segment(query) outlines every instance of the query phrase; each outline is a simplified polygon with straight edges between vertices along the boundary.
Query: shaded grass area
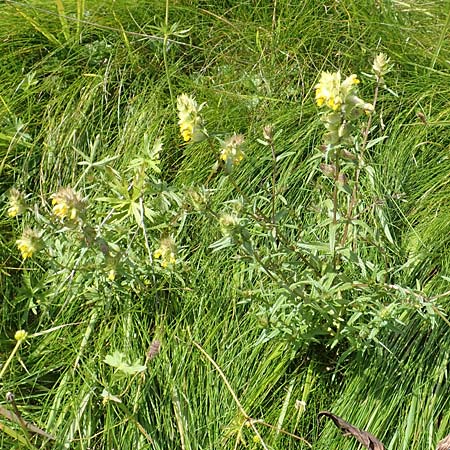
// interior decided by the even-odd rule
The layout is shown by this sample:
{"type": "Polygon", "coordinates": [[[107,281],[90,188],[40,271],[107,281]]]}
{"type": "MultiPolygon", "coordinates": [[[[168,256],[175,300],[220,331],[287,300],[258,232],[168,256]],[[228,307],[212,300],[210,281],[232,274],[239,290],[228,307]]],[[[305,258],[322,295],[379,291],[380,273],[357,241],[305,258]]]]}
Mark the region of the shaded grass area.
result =
{"type": "MultiPolygon", "coordinates": [[[[92,174],[79,182],[83,169],[78,163],[95,148],[97,159],[115,155],[114,169],[124,171],[142,147],[145,134],[152,140],[162,136],[164,178],[178,187],[205,182],[218,151],[203,144],[183,147],[178,136],[176,112],[170,93],[193,92],[199,102],[206,101],[205,118],[210,129],[244,133],[247,137],[246,157],[235,179],[248,196],[268,185],[271,176],[270,155],[256,141],[267,123],[280,131],[276,152],[280,156],[277,181],[289,203],[297,208],[300,227],[312,220],[308,210],[313,185],[307,182],[310,168],[305,161],[322,137],[313,100],[313,87],[321,70],[340,70],[344,73],[367,72],[377,51],[389,53],[395,65],[387,83],[395,94],[383,90],[375,132],[389,137],[371,150],[370,160],[376,172],[375,186],[362,179],[363,194],[381,204],[396,243],[393,261],[409,264],[398,280],[434,293],[445,291],[449,265],[448,234],[448,83],[449,47],[447,42],[449,2],[432,2],[422,5],[394,2],[276,2],[276,8],[267,2],[177,2],[169,5],[169,23],[190,31],[188,37],[169,36],[168,46],[163,46],[165,9],[161,2],[86,2],[84,22],[61,21],[53,2],[7,3],[1,5],[0,136],[1,191],[13,185],[33,194],[34,201],[42,203],[60,186],[78,184],[89,193],[101,188],[92,174]],[[425,124],[416,113],[425,114],[425,124]]],[[[2,392],[13,391],[24,417],[57,436],[57,449],[73,439],[72,448],[179,448],[186,449],[243,448],[239,433],[250,448],[259,448],[222,379],[191,341],[197,341],[222,369],[248,414],[321,446],[344,445],[328,427],[321,436],[315,413],[326,407],[380,436],[389,449],[413,447],[427,449],[449,431],[446,346],[448,326],[442,322],[433,330],[422,329],[419,320],[411,316],[398,334],[383,336],[383,355],[367,355],[335,370],[335,354],[324,354],[322,346],[293,350],[287,342],[257,343],[262,330],[244,293],[259,277],[246,271],[229,253],[214,253],[203,247],[218,238],[214,224],[193,218],[179,239],[191,249],[186,287],[177,284],[136,292],[124,285],[114,293],[94,286],[95,296],[87,289],[66,297],[63,288],[40,284],[45,261],[24,270],[15,247],[12,222],[1,216],[1,248],[2,338],[0,345],[2,360],[9,354],[13,332],[22,327],[33,333],[54,330],[28,340],[3,380],[2,392]],[[143,359],[152,339],[162,340],[161,353],[132,384],[116,377],[102,359],[116,349],[126,351],[131,360],[143,359]],[[46,315],[34,315],[29,308],[31,299],[45,301],[50,291],[54,308],[46,315]],[[121,394],[122,404],[101,401],[103,388],[121,394]],[[299,405],[296,400],[306,401],[305,414],[299,405]]],[[[260,424],[262,437],[274,449],[306,447],[292,438],[260,424]]],[[[233,187],[214,178],[212,204],[219,207],[235,196],[233,187]]],[[[80,2],[64,2],[67,15],[73,18],[80,2]]],[[[2,448],[20,448],[17,443],[2,435],[2,448]]],[[[371,97],[371,81],[363,77],[362,91],[371,97]]]]}

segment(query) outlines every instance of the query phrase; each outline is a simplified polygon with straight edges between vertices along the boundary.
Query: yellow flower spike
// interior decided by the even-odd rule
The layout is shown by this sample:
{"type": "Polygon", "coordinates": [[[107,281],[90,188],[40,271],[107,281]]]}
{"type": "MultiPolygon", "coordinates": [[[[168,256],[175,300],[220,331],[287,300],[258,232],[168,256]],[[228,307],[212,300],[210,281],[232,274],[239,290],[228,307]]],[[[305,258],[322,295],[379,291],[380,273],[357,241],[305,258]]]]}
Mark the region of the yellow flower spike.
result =
{"type": "Polygon", "coordinates": [[[18,248],[21,253],[23,259],[31,258],[34,254],[40,250],[42,246],[42,242],[40,237],[40,233],[27,227],[24,231],[20,239],[16,240],[16,244],[18,248]]]}
{"type": "Polygon", "coordinates": [[[177,251],[176,244],[172,237],[168,237],[161,239],[160,247],[153,252],[154,259],[160,259],[160,263],[163,268],[167,268],[170,265],[174,265],[176,262],[176,257],[177,251]]]}
{"type": "Polygon", "coordinates": [[[345,80],[341,82],[341,77],[340,72],[332,73],[326,72],[322,72],[319,83],[315,86],[316,92],[316,102],[319,107],[325,105],[333,111],[338,111],[344,104],[349,103],[349,99],[356,98],[357,85],[361,82],[360,81],[355,74],[348,76],[345,80]]]}
{"type": "Polygon", "coordinates": [[[191,140],[192,136],[192,129],[184,128],[185,129],[180,129],[180,132],[182,136],[184,141],[187,142],[191,140]]]}
{"type": "Polygon", "coordinates": [[[233,166],[240,164],[239,163],[243,160],[244,156],[242,149],[244,142],[244,136],[240,134],[235,134],[224,141],[222,149],[219,157],[226,165],[229,171],[233,166]]]}
{"type": "Polygon", "coordinates": [[[340,96],[340,91],[341,77],[340,72],[332,73],[326,72],[322,72],[321,77],[319,83],[315,86],[316,92],[316,102],[319,107],[326,105],[335,111],[341,107],[342,103],[342,99],[340,96]]]}
{"type": "Polygon", "coordinates": [[[61,203],[59,204],[55,204],[55,205],[52,210],[54,215],[61,219],[63,219],[67,217],[68,215],[68,211],[69,209],[67,204],[65,203],[61,203]]]}
{"type": "Polygon", "coordinates": [[[199,106],[194,98],[186,94],[181,94],[177,99],[177,107],[179,120],[178,123],[180,130],[180,134],[185,142],[200,142],[206,138],[206,133],[203,126],[203,121],[200,112],[204,105],[204,104],[199,106]]]}
{"type": "Polygon", "coordinates": [[[353,74],[348,77],[342,82],[341,88],[344,88],[348,86],[356,85],[360,83],[360,80],[358,79],[356,74],[353,74]]]}
{"type": "Polygon", "coordinates": [[[349,99],[354,97],[357,98],[356,96],[357,90],[357,85],[360,84],[360,81],[355,74],[352,74],[343,81],[340,87],[340,94],[343,99],[343,103],[349,103],[349,99]]]}
{"type": "Polygon", "coordinates": [[[14,336],[15,340],[19,342],[19,341],[21,342],[27,339],[28,334],[24,329],[16,331],[16,332],[14,336]]]}
{"type": "Polygon", "coordinates": [[[25,205],[25,201],[23,193],[14,188],[12,188],[9,193],[9,207],[7,211],[7,215],[11,218],[13,218],[23,213],[26,209],[25,205]]]}
{"type": "Polygon", "coordinates": [[[77,192],[70,188],[62,188],[56,193],[52,195],[52,203],[53,207],[52,210],[53,214],[61,220],[67,219],[71,221],[76,221],[81,219],[84,213],[85,207],[85,202],[77,192]]]}

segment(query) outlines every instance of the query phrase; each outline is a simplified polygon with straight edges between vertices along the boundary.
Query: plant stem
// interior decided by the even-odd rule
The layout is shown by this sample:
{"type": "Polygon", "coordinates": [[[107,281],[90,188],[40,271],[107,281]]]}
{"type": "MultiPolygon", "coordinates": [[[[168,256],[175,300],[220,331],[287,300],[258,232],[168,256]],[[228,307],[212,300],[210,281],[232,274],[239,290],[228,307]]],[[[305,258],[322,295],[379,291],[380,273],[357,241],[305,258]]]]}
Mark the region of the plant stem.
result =
{"type": "MultiPolygon", "coordinates": [[[[252,213],[249,213],[250,216],[259,223],[267,230],[270,231],[268,224],[272,224],[274,229],[275,227],[276,235],[280,242],[299,256],[299,257],[305,265],[314,271],[316,275],[320,275],[319,271],[308,259],[305,255],[301,254],[295,246],[291,245],[287,237],[286,238],[277,225],[272,223],[270,220],[259,208],[255,207],[256,211],[256,214],[252,213]]],[[[229,174],[228,178],[236,190],[246,201],[250,203],[248,198],[245,194],[240,188],[237,184],[235,180],[229,174]]]]}
{"type": "MultiPolygon", "coordinates": [[[[347,211],[346,218],[347,219],[342,236],[341,243],[343,246],[347,240],[349,226],[352,218],[354,208],[355,208],[358,199],[359,181],[361,170],[361,164],[363,161],[364,152],[366,148],[369,134],[372,122],[373,114],[375,113],[371,113],[368,119],[367,125],[363,133],[363,140],[358,158],[358,165],[355,174],[354,186],[353,186],[351,198],[347,211]]],[[[380,80],[378,78],[375,88],[373,105],[374,111],[376,107],[380,84],[380,80]]]]}
{"type": "Polygon", "coordinates": [[[1,380],[3,376],[11,362],[13,358],[14,357],[23,341],[22,340],[18,340],[15,345],[15,346],[12,351],[8,358],[4,364],[0,373],[0,380],[1,380]]]}
{"type": "Polygon", "coordinates": [[[272,222],[275,226],[275,217],[276,195],[276,176],[277,170],[276,155],[273,140],[270,141],[270,146],[271,150],[273,163],[272,174],[272,196],[271,200],[272,210],[272,222]]]}

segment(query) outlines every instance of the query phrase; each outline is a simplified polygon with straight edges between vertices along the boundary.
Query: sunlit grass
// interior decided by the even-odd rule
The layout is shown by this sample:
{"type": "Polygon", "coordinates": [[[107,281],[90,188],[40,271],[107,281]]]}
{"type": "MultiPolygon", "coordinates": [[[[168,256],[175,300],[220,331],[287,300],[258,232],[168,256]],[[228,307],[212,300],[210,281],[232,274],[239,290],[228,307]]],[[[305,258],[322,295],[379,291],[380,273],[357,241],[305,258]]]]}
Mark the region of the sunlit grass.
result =
{"type": "MultiPolygon", "coordinates": [[[[352,446],[327,427],[323,435],[315,417],[320,408],[333,411],[380,437],[389,449],[428,449],[450,431],[446,382],[448,324],[439,319],[435,330],[424,329],[419,320],[410,316],[401,332],[382,336],[383,352],[336,367],[339,351],[325,352],[321,345],[295,349],[288,343],[275,341],[260,344],[261,326],[256,317],[257,305],[246,299],[262,276],[234,258],[232,252],[213,252],[207,247],[219,238],[218,226],[201,216],[189,215],[176,240],[185,262],[159,279],[146,272],[134,284],[120,280],[114,289],[95,281],[95,270],[88,271],[82,283],[56,272],[44,277],[50,263],[44,258],[24,264],[15,244],[21,227],[32,223],[36,214],[32,208],[22,218],[7,218],[7,191],[13,186],[29,195],[27,201],[49,214],[51,197],[60,187],[76,186],[90,198],[110,195],[98,172],[81,165],[91,154],[96,162],[112,157],[111,168],[125,174],[146,144],[162,138],[161,177],[175,189],[209,183],[211,207],[221,210],[225,201],[237,197],[232,185],[210,171],[221,150],[206,143],[185,146],[179,135],[177,112],[172,96],[187,92],[206,105],[202,110],[205,125],[224,139],[228,133],[243,133],[246,138],[245,156],[234,176],[246,195],[270,189],[272,173],[269,149],[258,144],[266,124],[277,130],[277,183],[303,228],[315,220],[310,208],[313,188],[306,162],[323,136],[312,92],[322,70],[362,73],[360,89],[366,99],[372,95],[373,83],[365,74],[379,50],[389,54],[394,65],[386,90],[381,90],[375,124],[388,138],[371,150],[370,157],[376,172],[375,186],[362,183],[362,194],[382,203],[396,245],[388,263],[408,263],[396,280],[431,294],[447,291],[450,262],[448,247],[449,85],[448,5],[444,2],[327,2],[278,2],[169,2],[167,31],[165,2],[39,2],[23,3],[8,1],[0,5],[0,163],[2,200],[0,288],[2,299],[0,351],[2,365],[14,349],[14,332],[23,328],[30,334],[2,376],[2,396],[13,391],[21,416],[57,438],[49,447],[62,448],[71,441],[71,448],[227,449],[260,448],[219,372],[192,342],[196,341],[220,368],[248,416],[277,426],[319,447],[352,446]],[[103,360],[117,350],[143,365],[153,340],[161,340],[161,353],[148,361],[146,373],[122,379],[103,360]],[[103,402],[103,388],[123,402],[103,402]]],[[[275,449],[307,448],[306,444],[265,425],[255,423],[265,445],[275,449]]],[[[131,233],[124,224],[121,243],[138,244],[148,253],[142,230],[131,233]]],[[[23,448],[18,440],[1,432],[1,448],[23,448]]],[[[44,448],[43,437],[31,438],[30,447],[44,448]]],[[[99,203],[90,206],[95,212],[108,214],[108,207],[99,203]]],[[[0,421],[23,435],[23,430],[2,416],[0,421]]],[[[159,240],[159,229],[148,230],[149,237],[159,240]]],[[[77,264],[67,254],[67,268],[77,264]]]]}

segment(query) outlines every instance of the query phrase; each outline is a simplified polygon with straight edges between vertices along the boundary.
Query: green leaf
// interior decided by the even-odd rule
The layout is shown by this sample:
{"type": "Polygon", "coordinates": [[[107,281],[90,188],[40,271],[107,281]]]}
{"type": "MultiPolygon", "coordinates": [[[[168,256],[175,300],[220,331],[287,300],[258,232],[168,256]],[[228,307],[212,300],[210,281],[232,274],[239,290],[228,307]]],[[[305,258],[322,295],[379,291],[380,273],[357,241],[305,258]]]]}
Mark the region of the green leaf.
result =
{"type": "Polygon", "coordinates": [[[109,365],[116,368],[127,375],[133,375],[137,373],[142,372],[146,370],[146,366],[140,365],[138,361],[136,361],[131,365],[125,361],[125,354],[120,352],[116,350],[112,355],[108,355],[104,358],[104,362],[109,365]]]}
{"type": "Polygon", "coordinates": [[[378,143],[383,141],[389,137],[387,136],[382,136],[380,137],[379,137],[369,141],[366,146],[366,150],[367,150],[374,146],[378,143]]]}

